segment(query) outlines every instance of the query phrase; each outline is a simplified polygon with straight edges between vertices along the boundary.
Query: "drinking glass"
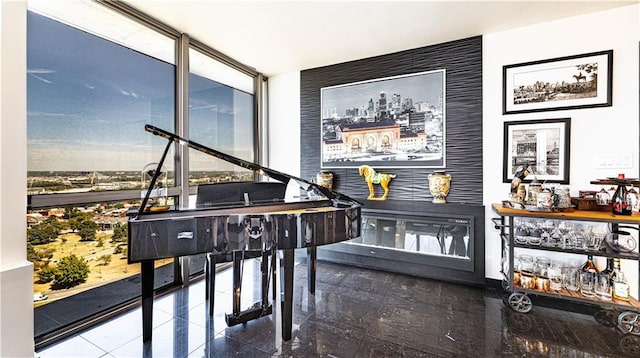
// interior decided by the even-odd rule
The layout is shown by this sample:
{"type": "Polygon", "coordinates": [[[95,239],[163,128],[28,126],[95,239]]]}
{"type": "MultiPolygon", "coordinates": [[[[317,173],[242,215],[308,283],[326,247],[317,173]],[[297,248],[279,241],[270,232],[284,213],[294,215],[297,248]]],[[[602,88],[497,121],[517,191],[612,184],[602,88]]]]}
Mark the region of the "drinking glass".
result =
{"type": "Polygon", "coordinates": [[[578,268],[574,267],[565,267],[562,274],[563,284],[564,288],[570,291],[578,291],[580,288],[580,277],[578,268]]]}
{"type": "Polygon", "coordinates": [[[553,290],[561,290],[562,288],[562,268],[559,263],[554,261],[550,265],[548,269],[548,275],[550,282],[550,289],[553,290]]]}
{"type": "Polygon", "coordinates": [[[584,248],[589,251],[599,251],[601,248],[605,237],[604,233],[600,232],[595,232],[591,230],[586,234],[584,242],[584,248]]]}
{"type": "Polygon", "coordinates": [[[597,275],[595,271],[590,270],[586,272],[581,272],[580,277],[580,291],[583,296],[588,297],[595,297],[595,286],[597,275]]]}
{"type": "Polygon", "coordinates": [[[597,279],[595,287],[595,292],[598,297],[603,300],[612,301],[612,288],[610,284],[609,277],[608,273],[601,273],[597,275],[597,279]]]}
{"type": "Polygon", "coordinates": [[[571,223],[562,222],[557,226],[560,236],[560,241],[561,239],[560,246],[564,249],[570,249],[575,247],[575,236],[573,226],[571,223]]]}

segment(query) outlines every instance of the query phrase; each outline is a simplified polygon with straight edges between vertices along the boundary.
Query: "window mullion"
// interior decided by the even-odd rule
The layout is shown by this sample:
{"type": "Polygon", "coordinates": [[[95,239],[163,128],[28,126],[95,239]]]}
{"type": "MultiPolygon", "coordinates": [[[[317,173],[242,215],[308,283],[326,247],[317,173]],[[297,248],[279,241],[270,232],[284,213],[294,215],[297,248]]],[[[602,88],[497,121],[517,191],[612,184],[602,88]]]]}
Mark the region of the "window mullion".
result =
{"type": "MultiPolygon", "coordinates": [[[[176,45],[176,134],[184,138],[188,138],[189,129],[189,107],[188,109],[189,98],[189,38],[187,34],[182,34],[176,45]]],[[[188,183],[189,163],[189,147],[176,143],[176,161],[175,165],[176,171],[176,187],[181,188],[179,198],[179,205],[180,209],[188,208],[189,202],[189,187],[188,183]]]]}

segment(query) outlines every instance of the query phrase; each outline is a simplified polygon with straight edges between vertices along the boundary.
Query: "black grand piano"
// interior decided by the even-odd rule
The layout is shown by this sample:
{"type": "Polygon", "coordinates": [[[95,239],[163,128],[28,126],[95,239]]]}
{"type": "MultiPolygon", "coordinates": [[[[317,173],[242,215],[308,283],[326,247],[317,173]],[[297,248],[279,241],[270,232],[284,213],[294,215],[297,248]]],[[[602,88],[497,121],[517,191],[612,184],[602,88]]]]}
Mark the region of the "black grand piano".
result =
{"type": "Polygon", "coordinates": [[[153,126],[147,124],[144,130],[167,139],[167,144],[155,171],[151,171],[151,180],[145,196],[138,210],[129,212],[128,235],[128,263],[141,263],[143,331],[143,341],[151,341],[154,273],[154,260],[206,253],[206,289],[210,315],[213,311],[215,280],[215,264],[221,262],[233,262],[233,312],[225,316],[228,326],[246,322],[273,313],[268,298],[269,279],[273,277],[273,296],[276,297],[275,277],[276,258],[281,255],[281,286],[282,338],[290,341],[292,333],[292,313],[294,249],[307,248],[309,255],[309,291],[314,292],[316,257],[316,247],[359,237],[361,230],[361,203],[331,189],[220,152],[153,126]],[[150,194],[153,190],[170,147],[176,144],[183,145],[255,172],[275,181],[219,183],[198,186],[195,208],[183,210],[153,207],[150,203],[150,194]],[[248,258],[261,258],[262,288],[262,300],[245,311],[240,311],[241,261],[248,258]]]}

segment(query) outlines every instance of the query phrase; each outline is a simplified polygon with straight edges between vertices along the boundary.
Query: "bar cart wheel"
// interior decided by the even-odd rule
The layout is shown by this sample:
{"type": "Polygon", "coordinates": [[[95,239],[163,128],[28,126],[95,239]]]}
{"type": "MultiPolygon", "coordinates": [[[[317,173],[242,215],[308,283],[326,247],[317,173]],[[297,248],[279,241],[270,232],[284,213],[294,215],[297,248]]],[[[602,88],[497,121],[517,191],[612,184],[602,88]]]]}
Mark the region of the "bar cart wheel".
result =
{"type": "Polygon", "coordinates": [[[510,307],[517,312],[523,313],[527,313],[531,311],[532,307],[532,303],[530,299],[527,295],[523,293],[516,292],[509,295],[508,302],[510,307]]]}
{"type": "Polygon", "coordinates": [[[629,356],[640,356],[640,337],[636,336],[627,335],[622,337],[619,342],[619,346],[622,351],[629,356]]]}
{"type": "Polygon", "coordinates": [[[627,311],[622,313],[618,317],[618,327],[622,332],[626,334],[630,334],[640,336],[640,315],[635,312],[627,311]]]}

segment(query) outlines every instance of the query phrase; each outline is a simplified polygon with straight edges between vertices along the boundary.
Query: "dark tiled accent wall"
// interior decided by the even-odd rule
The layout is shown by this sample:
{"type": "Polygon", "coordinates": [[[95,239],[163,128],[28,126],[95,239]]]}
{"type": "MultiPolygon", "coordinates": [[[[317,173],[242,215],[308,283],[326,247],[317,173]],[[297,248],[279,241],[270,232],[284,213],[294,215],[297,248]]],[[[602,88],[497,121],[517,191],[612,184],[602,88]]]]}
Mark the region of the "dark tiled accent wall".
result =
{"type": "MultiPolygon", "coordinates": [[[[452,175],[451,189],[447,201],[482,205],[482,37],[478,36],[430,46],[302,71],[300,83],[301,121],[301,177],[311,179],[320,169],[320,88],[373,79],[441,69],[446,69],[446,171],[452,175]]],[[[391,191],[389,199],[404,200],[432,200],[428,187],[427,175],[437,169],[417,168],[393,168],[380,170],[398,175],[390,184],[391,191]]],[[[367,197],[368,190],[363,178],[359,176],[357,168],[328,169],[334,173],[334,189],[355,198],[367,197]]],[[[501,154],[496,152],[496,160],[501,160],[501,154]]]]}

